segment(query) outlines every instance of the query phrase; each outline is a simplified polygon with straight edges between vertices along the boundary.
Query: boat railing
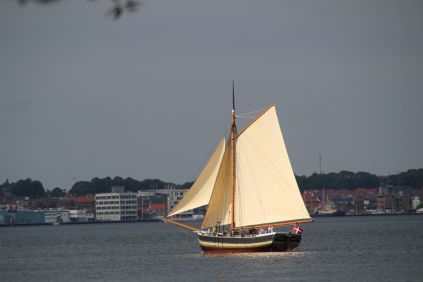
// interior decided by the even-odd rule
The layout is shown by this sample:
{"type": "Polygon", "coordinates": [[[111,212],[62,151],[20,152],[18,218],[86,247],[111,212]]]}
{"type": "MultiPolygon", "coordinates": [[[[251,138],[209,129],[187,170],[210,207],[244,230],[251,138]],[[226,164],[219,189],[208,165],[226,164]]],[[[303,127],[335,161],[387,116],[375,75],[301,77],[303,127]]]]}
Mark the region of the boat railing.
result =
{"type": "Polygon", "coordinates": [[[197,234],[205,236],[222,237],[260,237],[264,236],[273,235],[277,233],[272,230],[263,229],[259,230],[254,230],[259,232],[250,232],[249,230],[245,230],[245,231],[230,233],[232,232],[213,232],[209,230],[203,230],[195,231],[197,234]]]}

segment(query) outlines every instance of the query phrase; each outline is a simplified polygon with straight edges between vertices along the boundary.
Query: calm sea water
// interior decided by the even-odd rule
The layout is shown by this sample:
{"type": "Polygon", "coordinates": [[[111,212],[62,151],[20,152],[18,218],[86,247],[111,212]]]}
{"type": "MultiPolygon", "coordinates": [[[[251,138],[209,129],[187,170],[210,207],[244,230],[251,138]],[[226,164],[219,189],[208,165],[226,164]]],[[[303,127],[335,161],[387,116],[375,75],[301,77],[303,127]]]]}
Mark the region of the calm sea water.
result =
{"type": "Polygon", "coordinates": [[[85,225],[12,227],[0,228],[0,281],[273,281],[423,281],[423,216],[381,216],[379,217],[353,217],[319,218],[312,224],[303,225],[304,235],[302,243],[297,250],[289,253],[272,253],[209,255],[201,253],[194,233],[169,224],[157,223],[101,224],[85,225]]]}

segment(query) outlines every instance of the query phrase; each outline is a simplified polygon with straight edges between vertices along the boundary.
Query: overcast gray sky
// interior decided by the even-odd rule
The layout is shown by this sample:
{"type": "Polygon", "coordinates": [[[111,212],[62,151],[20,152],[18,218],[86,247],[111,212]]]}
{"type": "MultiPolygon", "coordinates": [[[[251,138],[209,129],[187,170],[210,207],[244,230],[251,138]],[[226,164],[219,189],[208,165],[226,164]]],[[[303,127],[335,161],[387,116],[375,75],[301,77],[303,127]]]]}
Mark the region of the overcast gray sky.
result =
{"type": "Polygon", "coordinates": [[[423,1],[343,1],[169,0],[144,0],[139,12],[125,15],[118,22],[103,16],[110,7],[110,1],[62,1],[48,5],[30,3],[20,7],[16,1],[0,1],[0,182],[30,177],[42,181],[47,190],[58,186],[69,189],[74,177],[78,180],[89,180],[94,177],[130,176],[138,179],[157,178],[180,183],[194,179],[204,165],[230,121],[231,97],[231,79],[236,80],[237,112],[242,113],[260,109],[273,102],[278,102],[278,113],[295,173],[308,175],[319,170],[318,155],[322,154],[324,172],[341,170],[366,171],[383,175],[423,166],[423,1]]]}

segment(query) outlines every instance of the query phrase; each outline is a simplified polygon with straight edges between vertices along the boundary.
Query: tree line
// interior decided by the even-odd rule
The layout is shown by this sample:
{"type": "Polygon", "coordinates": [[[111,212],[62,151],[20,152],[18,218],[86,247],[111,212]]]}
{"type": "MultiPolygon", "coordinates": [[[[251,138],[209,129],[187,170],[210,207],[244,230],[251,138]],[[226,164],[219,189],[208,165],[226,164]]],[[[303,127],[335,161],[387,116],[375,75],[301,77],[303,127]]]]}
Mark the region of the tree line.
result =
{"type": "Polygon", "coordinates": [[[112,179],[111,177],[100,178],[96,177],[89,181],[79,181],[74,184],[70,190],[69,193],[76,196],[82,195],[111,192],[112,186],[124,186],[126,191],[136,192],[140,190],[153,190],[164,189],[169,187],[182,188],[190,188],[192,183],[188,182],[181,185],[169,182],[166,182],[159,179],[145,179],[141,181],[134,179],[130,177],[124,178],[117,176],[112,179]]]}
{"type": "Polygon", "coordinates": [[[379,176],[366,172],[358,172],[356,173],[348,171],[341,171],[338,173],[325,173],[319,174],[315,173],[310,176],[296,176],[300,190],[311,189],[321,189],[325,188],[334,189],[344,189],[367,188],[373,188],[383,186],[408,186],[414,188],[423,188],[423,169],[412,169],[401,173],[385,176],[379,176]]]}
{"type": "MultiPolygon", "coordinates": [[[[367,188],[373,188],[381,186],[409,186],[413,188],[423,188],[423,169],[412,169],[401,173],[385,176],[379,176],[366,172],[359,172],[341,171],[337,173],[325,173],[319,174],[315,173],[309,176],[296,176],[297,182],[301,191],[308,189],[344,189],[367,188]]],[[[101,178],[96,177],[89,181],[76,181],[69,191],[70,194],[77,196],[91,194],[111,192],[111,186],[124,186],[126,191],[136,192],[139,190],[154,190],[163,189],[170,187],[185,189],[189,189],[194,182],[187,182],[182,185],[163,181],[159,179],[145,179],[141,181],[134,179],[130,177],[124,178],[117,176],[113,178],[109,177],[101,178]]],[[[12,183],[7,180],[2,184],[0,184],[0,197],[5,191],[9,191],[12,195],[20,197],[42,198],[43,197],[60,197],[66,192],[63,188],[56,187],[50,191],[45,189],[41,181],[29,178],[12,183]]]]}

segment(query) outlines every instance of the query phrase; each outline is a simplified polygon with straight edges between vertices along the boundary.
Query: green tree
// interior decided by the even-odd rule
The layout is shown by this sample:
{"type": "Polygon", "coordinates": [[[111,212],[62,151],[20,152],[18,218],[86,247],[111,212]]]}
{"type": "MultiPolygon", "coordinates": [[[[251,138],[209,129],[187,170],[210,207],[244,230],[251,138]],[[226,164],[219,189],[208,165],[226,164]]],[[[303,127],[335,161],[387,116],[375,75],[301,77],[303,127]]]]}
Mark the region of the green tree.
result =
{"type": "Polygon", "coordinates": [[[112,185],[115,186],[123,186],[125,185],[124,181],[125,182],[123,178],[119,176],[115,176],[112,181],[112,185]]]}
{"type": "Polygon", "coordinates": [[[106,177],[101,179],[96,177],[91,180],[92,185],[93,183],[95,193],[104,193],[111,192],[112,180],[110,177],[106,177]]]}
{"type": "Polygon", "coordinates": [[[71,194],[75,196],[78,196],[90,194],[95,194],[95,187],[91,182],[87,181],[79,181],[74,184],[69,192],[71,194]]]}
{"type": "Polygon", "coordinates": [[[53,197],[60,197],[64,194],[63,190],[58,187],[56,187],[50,192],[50,196],[53,197]]]}
{"type": "Polygon", "coordinates": [[[33,181],[29,178],[28,178],[24,180],[20,180],[15,183],[11,184],[11,190],[13,195],[20,196],[35,198],[43,197],[45,193],[44,187],[43,186],[41,182],[37,180],[33,181]]]}

